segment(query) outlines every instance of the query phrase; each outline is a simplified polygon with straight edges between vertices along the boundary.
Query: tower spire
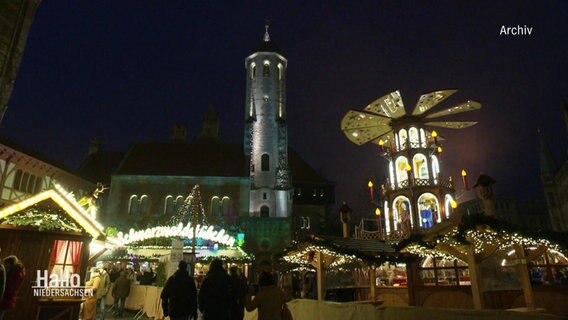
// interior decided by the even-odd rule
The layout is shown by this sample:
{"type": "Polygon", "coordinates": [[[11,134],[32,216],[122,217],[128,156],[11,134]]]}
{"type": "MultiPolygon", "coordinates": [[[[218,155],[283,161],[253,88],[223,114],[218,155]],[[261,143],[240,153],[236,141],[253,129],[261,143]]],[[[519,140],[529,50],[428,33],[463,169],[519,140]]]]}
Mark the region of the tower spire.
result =
{"type": "Polygon", "coordinates": [[[265,28],[265,33],[263,38],[264,42],[270,42],[270,36],[268,31],[269,27],[268,21],[266,21],[265,28]]]}

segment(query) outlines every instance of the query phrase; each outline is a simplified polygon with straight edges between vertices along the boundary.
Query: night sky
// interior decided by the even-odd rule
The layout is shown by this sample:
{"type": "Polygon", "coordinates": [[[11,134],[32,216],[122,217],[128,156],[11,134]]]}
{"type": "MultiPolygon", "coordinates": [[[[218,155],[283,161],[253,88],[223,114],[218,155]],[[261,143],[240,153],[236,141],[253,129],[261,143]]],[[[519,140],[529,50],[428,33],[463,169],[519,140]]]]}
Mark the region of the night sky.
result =
{"type": "Polygon", "coordinates": [[[525,199],[543,198],[539,174],[539,127],[559,160],[566,158],[567,142],[561,107],[568,98],[568,1],[524,1],[494,2],[390,1],[155,1],[94,1],[43,1],[38,8],[6,115],[0,126],[0,134],[68,166],[78,167],[87,154],[90,138],[100,137],[103,150],[125,150],[135,141],[168,140],[171,124],[180,123],[188,126],[188,139],[196,136],[207,105],[214,104],[220,115],[220,135],[227,141],[242,143],[245,96],[245,77],[244,61],[264,32],[265,20],[269,20],[271,36],[288,60],[287,78],[288,144],[325,177],[337,183],[336,204],[346,201],[361,215],[365,213],[367,180],[386,175],[375,145],[356,146],[347,140],[340,128],[340,120],[350,108],[361,109],[376,98],[399,89],[409,113],[422,93],[453,88],[460,90],[440,105],[448,107],[469,99],[480,101],[483,109],[454,116],[454,120],[477,120],[476,126],[461,130],[442,129],[438,132],[446,138],[441,164],[443,173],[460,182],[460,168],[467,169],[472,184],[481,171],[497,179],[496,194],[525,199]],[[502,25],[532,27],[532,34],[523,36],[499,35],[502,25]]]}

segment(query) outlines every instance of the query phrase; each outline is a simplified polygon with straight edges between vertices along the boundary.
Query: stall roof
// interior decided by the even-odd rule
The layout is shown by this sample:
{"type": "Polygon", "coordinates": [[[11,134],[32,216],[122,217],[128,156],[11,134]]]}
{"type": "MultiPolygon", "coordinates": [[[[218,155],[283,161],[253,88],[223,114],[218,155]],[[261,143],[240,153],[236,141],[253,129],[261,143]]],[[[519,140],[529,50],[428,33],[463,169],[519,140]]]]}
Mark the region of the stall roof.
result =
{"type": "Polygon", "coordinates": [[[325,256],[326,264],[326,268],[338,267],[349,264],[354,263],[369,265],[373,264],[377,265],[387,261],[395,261],[399,259],[398,255],[393,247],[389,244],[383,241],[375,240],[367,240],[318,235],[313,235],[303,241],[294,243],[280,254],[282,260],[292,265],[311,265],[314,259],[314,253],[319,251],[325,256]]]}
{"type": "Polygon", "coordinates": [[[94,239],[100,240],[104,239],[103,227],[95,220],[80,206],[72,195],[64,190],[62,187],[57,185],[52,189],[47,190],[32,196],[22,201],[6,207],[0,210],[0,221],[14,215],[23,214],[26,209],[39,204],[43,202],[51,200],[61,208],[63,212],[67,215],[90,235],[94,239]]]}

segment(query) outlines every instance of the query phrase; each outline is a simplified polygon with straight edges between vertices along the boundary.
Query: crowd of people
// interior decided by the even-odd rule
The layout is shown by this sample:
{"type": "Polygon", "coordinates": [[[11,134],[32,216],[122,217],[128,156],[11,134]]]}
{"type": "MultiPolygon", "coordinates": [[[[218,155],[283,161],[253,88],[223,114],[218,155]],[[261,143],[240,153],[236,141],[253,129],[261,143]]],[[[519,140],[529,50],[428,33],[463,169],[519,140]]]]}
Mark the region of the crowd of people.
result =
{"type": "Polygon", "coordinates": [[[186,261],[180,261],[177,270],[167,281],[161,293],[162,307],[165,316],[172,320],[198,320],[198,310],[204,320],[244,320],[244,310],[251,311],[258,309],[258,320],[286,320],[291,318],[286,307],[287,298],[284,293],[277,285],[272,274],[268,272],[262,272],[259,277],[258,290],[248,284],[247,280],[237,267],[231,267],[228,273],[225,269],[221,260],[213,260],[210,265],[208,273],[204,276],[198,291],[194,280],[189,274],[186,261]]]}

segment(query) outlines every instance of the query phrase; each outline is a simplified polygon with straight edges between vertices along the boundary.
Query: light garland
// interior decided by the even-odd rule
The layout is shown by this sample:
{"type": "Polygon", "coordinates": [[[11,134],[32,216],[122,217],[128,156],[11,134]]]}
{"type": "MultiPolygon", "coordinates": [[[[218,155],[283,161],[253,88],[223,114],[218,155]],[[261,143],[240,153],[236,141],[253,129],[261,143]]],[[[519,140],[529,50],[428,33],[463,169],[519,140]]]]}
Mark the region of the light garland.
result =
{"type": "MultiPolygon", "coordinates": [[[[128,233],[118,232],[117,239],[124,245],[134,242],[140,241],[153,238],[168,237],[172,237],[193,238],[193,228],[190,221],[184,226],[181,222],[176,226],[159,226],[137,231],[131,228],[128,233]]],[[[230,246],[234,246],[236,240],[233,236],[228,235],[224,229],[218,230],[220,231],[215,230],[213,226],[207,226],[195,225],[195,237],[211,241],[230,246]]]]}

